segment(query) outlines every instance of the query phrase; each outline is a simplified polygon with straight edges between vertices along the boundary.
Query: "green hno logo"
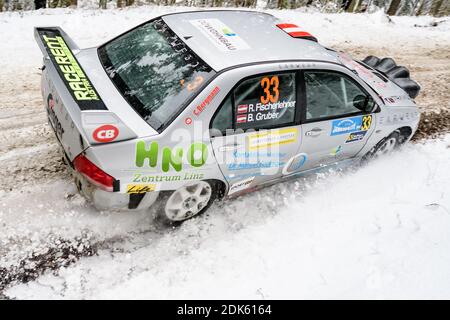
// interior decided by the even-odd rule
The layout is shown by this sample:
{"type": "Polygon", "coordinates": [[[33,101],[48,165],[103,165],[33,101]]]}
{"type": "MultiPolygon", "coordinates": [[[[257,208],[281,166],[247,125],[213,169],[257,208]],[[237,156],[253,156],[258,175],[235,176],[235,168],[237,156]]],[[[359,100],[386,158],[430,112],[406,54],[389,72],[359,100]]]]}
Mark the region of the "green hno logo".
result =
{"type": "MultiPolygon", "coordinates": [[[[143,167],[147,158],[148,160],[148,165],[151,167],[156,167],[158,163],[159,153],[159,146],[157,142],[152,142],[147,149],[145,141],[138,141],[136,145],[136,157],[135,162],[137,167],[143,167]]],[[[182,171],[182,166],[184,151],[182,148],[177,148],[173,150],[167,146],[162,149],[162,172],[168,172],[172,166],[177,172],[182,171]]],[[[203,143],[194,143],[187,149],[186,158],[187,162],[193,167],[200,167],[205,164],[208,156],[207,146],[203,143]]]]}

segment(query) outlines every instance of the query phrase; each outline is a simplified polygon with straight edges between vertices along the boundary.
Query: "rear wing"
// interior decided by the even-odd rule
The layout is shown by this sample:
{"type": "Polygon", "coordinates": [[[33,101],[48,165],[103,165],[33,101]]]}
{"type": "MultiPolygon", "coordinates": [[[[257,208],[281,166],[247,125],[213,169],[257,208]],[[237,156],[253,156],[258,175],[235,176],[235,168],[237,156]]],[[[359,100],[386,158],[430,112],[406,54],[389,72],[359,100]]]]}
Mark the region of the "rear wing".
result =
{"type": "Polygon", "coordinates": [[[35,38],[45,58],[50,59],[55,66],[58,73],[62,80],[81,110],[108,110],[101,99],[98,93],[92,85],[89,79],[73,54],[73,50],[80,50],[67,34],[61,28],[57,27],[39,28],[35,28],[35,38]]]}
{"type": "MultiPolygon", "coordinates": [[[[57,110],[55,116],[60,124],[52,125],[76,127],[79,134],[91,145],[101,144],[133,139],[137,135],[113,112],[109,111],[107,107],[79,62],[75,55],[81,50],[66,33],[60,27],[38,27],[33,30],[35,38],[43,54],[49,86],[46,95],[60,96],[61,111],[57,110]],[[67,118],[66,113],[70,116],[70,122],[67,118]],[[59,118],[57,112],[62,112],[59,118]]],[[[59,137],[64,148],[69,147],[73,150],[75,145],[65,140],[77,140],[67,135],[59,137]]],[[[68,128],[65,132],[73,131],[68,128]]],[[[87,147],[84,143],[82,147],[87,147]]]]}

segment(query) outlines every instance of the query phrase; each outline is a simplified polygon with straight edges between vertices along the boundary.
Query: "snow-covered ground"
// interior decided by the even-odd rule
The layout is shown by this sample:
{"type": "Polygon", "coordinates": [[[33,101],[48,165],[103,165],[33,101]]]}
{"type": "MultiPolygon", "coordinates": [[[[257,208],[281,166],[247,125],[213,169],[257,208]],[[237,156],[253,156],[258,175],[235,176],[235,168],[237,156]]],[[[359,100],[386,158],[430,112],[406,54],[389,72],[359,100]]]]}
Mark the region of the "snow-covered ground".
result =
{"type": "MultiPolygon", "coordinates": [[[[23,298],[330,298],[450,298],[450,134],[443,139],[410,145],[399,152],[355,171],[333,172],[278,185],[226,203],[215,205],[208,215],[189,221],[177,229],[166,232],[156,229],[147,213],[97,212],[78,195],[62,163],[54,136],[47,125],[39,89],[41,54],[33,38],[33,26],[60,25],[82,47],[97,45],[130,28],[160,14],[196,8],[150,6],[120,10],[81,10],[63,9],[0,13],[0,277],[0,296],[23,298]],[[73,262],[68,268],[60,268],[65,262],[73,262]],[[43,269],[45,274],[33,280],[43,269]]],[[[423,89],[418,101],[427,108],[450,108],[449,70],[450,22],[449,18],[415,17],[392,17],[392,22],[381,12],[373,14],[327,14],[287,11],[268,11],[286,21],[297,23],[316,36],[324,45],[347,50],[361,57],[372,53],[391,54],[413,69],[413,77],[421,82],[423,89]],[[429,26],[432,21],[445,21],[434,28],[429,26]]]]}
{"type": "MultiPolygon", "coordinates": [[[[6,291],[7,296],[19,298],[184,298],[248,298],[252,299],[311,298],[450,298],[450,154],[450,134],[445,139],[407,146],[401,151],[355,171],[333,172],[275,186],[213,208],[208,216],[197,218],[166,234],[144,233],[132,238],[126,249],[100,251],[98,256],[86,258],[54,275],[48,274],[29,284],[18,285],[6,291]],[[146,237],[147,243],[138,245],[146,237]]],[[[67,224],[81,220],[95,224],[94,214],[75,213],[60,219],[67,224]]],[[[124,222],[109,216],[100,219],[111,220],[111,229],[124,222]]],[[[132,216],[127,221],[138,221],[140,217],[132,216]]],[[[61,202],[58,193],[55,197],[55,203],[61,202]]],[[[81,205],[72,203],[72,210],[81,205]]],[[[34,193],[46,194],[46,189],[34,193]]]]}

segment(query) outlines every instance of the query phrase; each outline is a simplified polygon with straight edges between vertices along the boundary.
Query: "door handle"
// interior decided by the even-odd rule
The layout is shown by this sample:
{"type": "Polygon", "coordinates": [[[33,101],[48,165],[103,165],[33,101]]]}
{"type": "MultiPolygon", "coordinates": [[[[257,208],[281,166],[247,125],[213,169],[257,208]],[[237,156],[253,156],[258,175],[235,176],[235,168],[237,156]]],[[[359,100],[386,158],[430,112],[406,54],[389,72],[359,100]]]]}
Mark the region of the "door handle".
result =
{"type": "Polygon", "coordinates": [[[229,144],[222,146],[217,149],[221,152],[223,152],[233,150],[239,149],[242,148],[242,145],[234,143],[233,144],[229,144]]]}
{"type": "Polygon", "coordinates": [[[306,132],[305,135],[308,136],[314,137],[320,135],[323,130],[319,128],[314,128],[311,130],[306,132]]]}

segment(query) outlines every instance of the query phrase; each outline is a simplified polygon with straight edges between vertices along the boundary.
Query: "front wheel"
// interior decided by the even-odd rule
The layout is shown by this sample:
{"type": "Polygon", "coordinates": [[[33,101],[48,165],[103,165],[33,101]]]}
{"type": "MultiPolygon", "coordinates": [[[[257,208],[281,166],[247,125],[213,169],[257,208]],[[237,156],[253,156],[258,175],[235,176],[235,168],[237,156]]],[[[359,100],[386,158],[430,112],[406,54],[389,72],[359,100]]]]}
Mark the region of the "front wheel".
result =
{"type": "Polygon", "coordinates": [[[196,182],[191,182],[180,188],[174,191],[163,192],[160,197],[158,207],[157,205],[156,219],[157,223],[164,226],[175,226],[181,224],[182,222],[205,212],[217,196],[217,189],[214,184],[208,181],[194,181],[196,182]]]}
{"type": "Polygon", "coordinates": [[[400,138],[400,134],[396,131],[392,133],[387,137],[382,140],[370,151],[363,158],[363,162],[364,162],[371,159],[375,159],[379,157],[390,153],[396,149],[400,144],[401,143],[400,138]]]}

